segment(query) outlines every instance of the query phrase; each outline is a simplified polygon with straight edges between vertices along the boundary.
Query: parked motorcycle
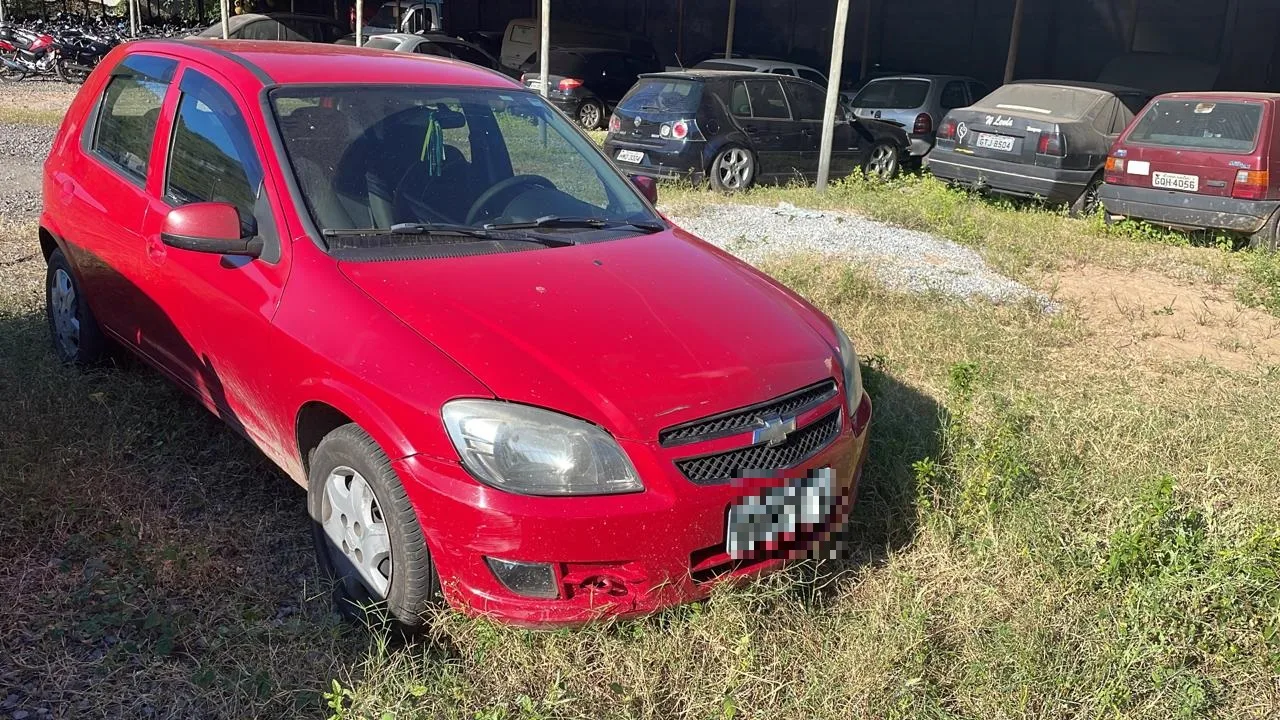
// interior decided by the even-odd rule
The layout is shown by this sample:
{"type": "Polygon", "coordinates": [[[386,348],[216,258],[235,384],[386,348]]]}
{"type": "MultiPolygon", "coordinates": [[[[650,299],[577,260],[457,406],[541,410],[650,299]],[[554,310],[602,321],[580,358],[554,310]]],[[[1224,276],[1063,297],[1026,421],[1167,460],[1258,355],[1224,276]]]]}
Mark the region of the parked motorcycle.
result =
{"type": "Polygon", "coordinates": [[[22,80],[30,75],[52,75],[63,80],[63,64],[60,60],[60,46],[53,36],[46,33],[8,26],[0,26],[0,80],[10,82],[22,80]]]}

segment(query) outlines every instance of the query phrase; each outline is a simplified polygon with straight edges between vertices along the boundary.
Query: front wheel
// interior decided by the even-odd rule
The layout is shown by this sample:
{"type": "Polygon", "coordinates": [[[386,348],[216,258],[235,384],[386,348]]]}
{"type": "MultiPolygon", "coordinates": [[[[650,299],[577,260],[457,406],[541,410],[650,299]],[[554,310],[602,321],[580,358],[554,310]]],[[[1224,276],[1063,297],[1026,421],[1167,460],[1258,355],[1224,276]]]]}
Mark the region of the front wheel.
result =
{"type": "Polygon", "coordinates": [[[896,147],[888,143],[879,143],[874,146],[863,167],[864,175],[869,178],[884,180],[891,180],[897,177],[900,169],[899,153],[896,147]]]}
{"type": "MultiPolygon", "coordinates": [[[[0,63],[0,81],[7,82],[17,82],[23,80],[27,74],[23,71],[5,64],[0,63]]],[[[5,57],[4,60],[12,60],[12,58],[5,57]]]]}
{"type": "Polygon", "coordinates": [[[382,605],[390,621],[402,631],[411,631],[424,625],[423,612],[440,596],[434,566],[413,507],[389,460],[377,443],[355,424],[347,424],[330,432],[311,455],[308,479],[308,502],[318,559],[323,572],[334,582],[334,597],[339,611],[349,618],[365,620],[374,619],[365,612],[382,605]]]}
{"type": "Polygon", "coordinates": [[[744,148],[736,146],[730,146],[720,151],[713,162],[711,169],[711,182],[714,189],[723,192],[734,192],[748,189],[754,181],[756,171],[754,158],[751,153],[744,148]]]}
{"type": "Polygon", "coordinates": [[[605,114],[603,106],[595,100],[586,100],[580,104],[576,114],[576,118],[580,126],[588,130],[596,130],[602,128],[605,114]]]}
{"type": "Polygon", "coordinates": [[[79,283],[62,251],[58,248],[49,257],[46,278],[46,312],[55,354],[61,363],[87,366],[99,362],[105,356],[106,348],[105,338],[88,305],[79,283]]]}

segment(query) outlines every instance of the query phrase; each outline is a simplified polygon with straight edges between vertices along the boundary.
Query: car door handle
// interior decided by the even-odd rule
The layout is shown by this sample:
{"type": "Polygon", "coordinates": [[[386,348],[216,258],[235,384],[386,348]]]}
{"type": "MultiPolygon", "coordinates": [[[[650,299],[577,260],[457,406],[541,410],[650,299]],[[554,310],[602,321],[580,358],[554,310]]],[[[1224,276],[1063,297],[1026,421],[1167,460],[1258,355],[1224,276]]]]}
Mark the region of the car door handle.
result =
{"type": "Polygon", "coordinates": [[[812,136],[815,134],[813,129],[805,127],[801,131],[801,133],[806,136],[812,136]]]}
{"type": "Polygon", "coordinates": [[[744,131],[750,134],[755,134],[759,132],[758,128],[753,125],[744,126],[744,131]]]}

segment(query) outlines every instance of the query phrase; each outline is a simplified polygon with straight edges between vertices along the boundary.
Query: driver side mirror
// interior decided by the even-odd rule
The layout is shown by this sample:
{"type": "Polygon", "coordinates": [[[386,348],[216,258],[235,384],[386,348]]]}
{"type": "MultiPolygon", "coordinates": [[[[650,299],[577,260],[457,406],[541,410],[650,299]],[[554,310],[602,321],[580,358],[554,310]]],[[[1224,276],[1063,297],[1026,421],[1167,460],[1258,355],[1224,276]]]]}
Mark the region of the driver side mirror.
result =
{"type": "Polygon", "coordinates": [[[248,232],[244,232],[240,214],[234,204],[221,202],[199,202],[181,206],[173,209],[165,217],[160,234],[161,240],[166,246],[196,252],[224,255],[259,257],[263,249],[263,243],[256,235],[255,223],[250,219],[248,232]]]}
{"type": "Polygon", "coordinates": [[[640,192],[651,204],[656,205],[658,201],[657,181],[652,177],[640,175],[633,175],[629,177],[633,184],[640,192]]]}

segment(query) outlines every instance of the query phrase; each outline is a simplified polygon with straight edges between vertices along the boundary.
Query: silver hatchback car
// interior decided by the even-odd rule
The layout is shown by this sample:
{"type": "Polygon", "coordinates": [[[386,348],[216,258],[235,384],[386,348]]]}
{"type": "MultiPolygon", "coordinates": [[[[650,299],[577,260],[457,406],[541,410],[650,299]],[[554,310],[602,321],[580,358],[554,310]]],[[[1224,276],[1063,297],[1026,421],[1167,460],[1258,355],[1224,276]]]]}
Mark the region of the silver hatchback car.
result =
{"type": "Polygon", "coordinates": [[[989,90],[983,83],[970,77],[946,75],[901,75],[873,79],[863,86],[850,103],[857,117],[882,120],[902,126],[911,138],[910,156],[918,161],[934,147],[936,130],[948,110],[970,106],[988,94],[989,90]]]}

